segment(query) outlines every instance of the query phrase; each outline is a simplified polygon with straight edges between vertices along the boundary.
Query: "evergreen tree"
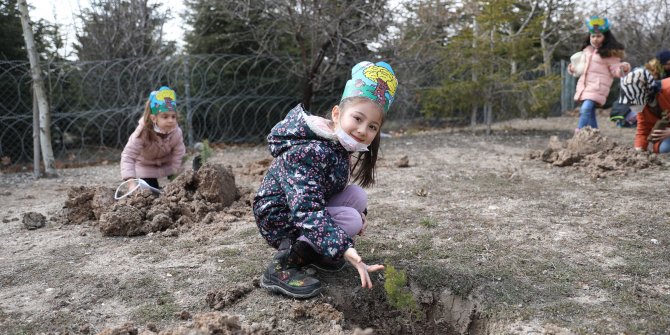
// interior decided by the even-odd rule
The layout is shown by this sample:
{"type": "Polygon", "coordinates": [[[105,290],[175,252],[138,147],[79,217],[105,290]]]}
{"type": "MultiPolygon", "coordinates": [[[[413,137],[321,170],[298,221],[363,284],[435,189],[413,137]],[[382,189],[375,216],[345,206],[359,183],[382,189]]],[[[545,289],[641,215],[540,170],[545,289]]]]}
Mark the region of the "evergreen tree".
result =
{"type": "Polygon", "coordinates": [[[0,0],[0,60],[27,60],[27,55],[25,49],[25,44],[22,31],[21,23],[16,0],[0,0]]]}
{"type": "Polygon", "coordinates": [[[252,6],[247,10],[239,10],[243,5],[233,1],[201,0],[186,0],[187,10],[186,21],[193,29],[185,34],[186,50],[191,54],[211,54],[215,53],[236,54],[251,54],[259,49],[259,44],[254,35],[254,29],[268,19],[258,7],[252,6]]]}
{"type": "Polygon", "coordinates": [[[164,41],[162,28],[169,16],[169,11],[161,12],[161,3],[149,4],[149,0],[93,0],[90,8],[84,10],[78,15],[83,23],[82,31],[77,34],[77,43],[74,48],[80,60],[101,60],[125,58],[160,56],[165,56],[175,53],[175,41],[164,41]]]}
{"type": "Polygon", "coordinates": [[[472,23],[464,27],[447,43],[438,71],[444,78],[440,86],[422,90],[421,99],[426,114],[431,115],[452,116],[456,114],[464,114],[473,111],[472,120],[476,123],[480,118],[477,111],[483,111],[483,119],[486,124],[490,125],[494,118],[494,105],[497,113],[502,110],[508,115],[517,112],[517,116],[548,115],[551,104],[558,100],[560,85],[555,85],[559,78],[553,76],[545,76],[541,69],[543,61],[539,37],[541,17],[537,1],[500,0],[493,2],[472,2],[464,10],[472,23]]]}

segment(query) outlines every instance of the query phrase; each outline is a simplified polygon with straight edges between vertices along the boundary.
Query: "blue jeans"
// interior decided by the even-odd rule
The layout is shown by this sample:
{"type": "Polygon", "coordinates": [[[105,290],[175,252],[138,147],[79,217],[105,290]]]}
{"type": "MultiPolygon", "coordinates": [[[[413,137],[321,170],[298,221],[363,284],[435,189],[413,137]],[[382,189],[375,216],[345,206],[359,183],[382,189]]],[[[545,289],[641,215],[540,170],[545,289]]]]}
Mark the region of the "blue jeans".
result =
{"type": "Polygon", "coordinates": [[[593,101],[588,99],[583,101],[580,110],[580,116],[577,128],[580,129],[589,126],[592,128],[598,128],[596,117],[596,103],[593,101]]]}
{"type": "Polygon", "coordinates": [[[661,142],[659,149],[659,153],[666,153],[670,152],[670,138],[667,138],[661,142]]]}

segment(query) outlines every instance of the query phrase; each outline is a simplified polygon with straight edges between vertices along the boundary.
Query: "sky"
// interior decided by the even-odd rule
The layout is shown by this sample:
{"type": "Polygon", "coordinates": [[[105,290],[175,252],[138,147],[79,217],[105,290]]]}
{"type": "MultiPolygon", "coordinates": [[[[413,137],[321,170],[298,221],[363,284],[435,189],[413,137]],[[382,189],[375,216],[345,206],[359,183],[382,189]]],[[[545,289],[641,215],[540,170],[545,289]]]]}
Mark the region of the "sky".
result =
{"type": "MultiPolygon", "coordinates": [[[[90,0],[28,0],[28,4],[32,6],[30,13],[31,20],[45,19],[46,21],[59,23],[62,27],[63,31],[67,32],[65,44],[64,57],[73,51],[72,44],[76,41],[75,32],[77,28],[81,27],[81,23],[75,20],[75,15],[83,8],[90,7],[90,0]]],[[[163,8],[171,8],[172,18],[164,25],[164,30],[169,39],[177,41],[178,48],[183,46],[184,26],[181,16],[185,9],[183,0],[162,0],[163,8]]]]}

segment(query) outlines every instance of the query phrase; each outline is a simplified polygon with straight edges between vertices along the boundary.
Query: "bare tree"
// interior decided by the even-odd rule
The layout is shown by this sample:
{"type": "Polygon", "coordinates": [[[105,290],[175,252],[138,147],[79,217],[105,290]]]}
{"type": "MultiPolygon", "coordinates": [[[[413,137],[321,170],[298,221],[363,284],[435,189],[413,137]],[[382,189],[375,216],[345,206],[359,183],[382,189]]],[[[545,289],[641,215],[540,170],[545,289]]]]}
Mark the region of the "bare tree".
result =
{"type": "Polygon", "coordinates": [[[224,6],[216,7],[221,11],[227,11],[226,16],[234,18],[248,25],[244,30],[244,34],[251,34],[255,49],[253,54],[281,58],[290,73],[301,78],[303,104],[309,109],[313,95],[323,92],[330,94],[344,84],[341,80],[346,77],[351,66],[369,56],[371,44],[377,41],[390,19],[390,15],[386,8],[386,0],[328,0],[318,1],[296,0],[251,0],[240,2],[231,2],[224,6]]]}
{"type": "Polygon", "coordinates": [[[628,61],[635,65],[640,65],[654,57],[655,52],[663,48],[670,48],[670,22],[667,17],[670,17],[670,2],[666,0],[617,0],[604,10],[603,14],[608,16],[612,21],[612,32],[616,37],[626,48],[626,57],[628,61]]]}
{"type": "MultiPolygon", "coordinates": [[[[57,173],[55,167],[55,162],[51,143],[50,118],[49,106],[40,67],[39,58],[30,21],[28,8],[26,0],[19,0],[18,4],[21,15],[21,22],[28,55],[31,67],[34,95],[37,100],[37,104],[39,111],[39,120],[40,138],[42,153],[45,169],[45,176],[50,177],[56,177],[57,173]]],[[[33,164],[39,164],[38,160],[33,164]]]]}
{"type": "Polygon", "coordinates": [[[540,35],[543,63],[543,67],[545,75],[552,75],[552,65],[554,53],[559,45],[563,45],[568,39],[575,39],[582,26],[579,20],[576,20],[575,9],[575,0],[541,0],[539,2],[543,17],[540,35]]]}

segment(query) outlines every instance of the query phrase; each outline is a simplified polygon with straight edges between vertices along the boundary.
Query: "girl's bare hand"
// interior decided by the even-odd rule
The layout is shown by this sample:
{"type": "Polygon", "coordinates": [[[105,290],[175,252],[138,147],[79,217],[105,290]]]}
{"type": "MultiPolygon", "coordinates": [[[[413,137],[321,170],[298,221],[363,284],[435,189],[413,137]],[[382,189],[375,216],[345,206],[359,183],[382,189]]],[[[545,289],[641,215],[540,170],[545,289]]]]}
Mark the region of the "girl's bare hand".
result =
{"type": "Polygon", "coordinates": [[[361,287],[366,288],[372,288],[373,286],[370,277],[369,272],[375,272],[380,270],[384,270],[384,266],[376,264],[374,265],[366,265],[362,260],[362,259],[354,248],[350,248],[345,251],[344,255],[345,259],[351,263],[357,270],[360,276],[361,280],[361,287]]]}

